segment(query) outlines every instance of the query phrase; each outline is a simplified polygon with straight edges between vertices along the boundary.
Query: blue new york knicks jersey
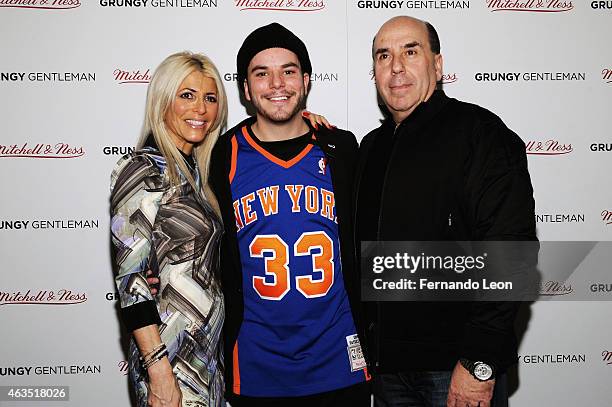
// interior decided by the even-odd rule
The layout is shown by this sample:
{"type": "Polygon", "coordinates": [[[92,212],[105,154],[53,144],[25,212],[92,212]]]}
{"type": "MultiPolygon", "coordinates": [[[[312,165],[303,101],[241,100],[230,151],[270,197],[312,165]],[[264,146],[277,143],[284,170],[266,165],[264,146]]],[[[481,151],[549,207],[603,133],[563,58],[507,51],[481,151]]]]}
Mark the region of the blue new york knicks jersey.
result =
{"type": "Polygon", "coordinates": [[[337,221],[331,175],[323,151],[311,143],[292,160],[284,161],[269,154],[250,137],[247,127],[242,127],[232,138],[232,164],[230,179],[243,279],[244,317],[234,349],[234,393],[254,397],[282,397],[301,396],[334,390],[364,381],[367,375],[343,280],[337,221]]]}

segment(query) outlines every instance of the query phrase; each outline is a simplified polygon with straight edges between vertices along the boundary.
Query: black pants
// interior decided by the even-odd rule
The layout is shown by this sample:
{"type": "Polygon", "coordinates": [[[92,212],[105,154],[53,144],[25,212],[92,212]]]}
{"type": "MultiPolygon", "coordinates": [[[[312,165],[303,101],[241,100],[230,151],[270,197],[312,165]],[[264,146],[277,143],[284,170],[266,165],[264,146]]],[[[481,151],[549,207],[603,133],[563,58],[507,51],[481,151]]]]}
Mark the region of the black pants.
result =
{"type": "Polygon", "coordinates": [[[371,403],[370,394],[370,385],[368,381],[351,386],[333,391],[306,396],[298,397],[267,398],[263,397],[234,396],[228,400],[232,407],[370,407],[371,403]]]}
{"type": "MultiPolygon", "coordinates": [[[[434,372],[408,372],[393,374],[383,374],[374,376],[374,407],[446,407],[452,371],[436,371],[434,372]]],[[[502,374],[497,377],[491,402],[491,407],[508,407],[508,401],[507,378],[506,374],[502,374]]]]}

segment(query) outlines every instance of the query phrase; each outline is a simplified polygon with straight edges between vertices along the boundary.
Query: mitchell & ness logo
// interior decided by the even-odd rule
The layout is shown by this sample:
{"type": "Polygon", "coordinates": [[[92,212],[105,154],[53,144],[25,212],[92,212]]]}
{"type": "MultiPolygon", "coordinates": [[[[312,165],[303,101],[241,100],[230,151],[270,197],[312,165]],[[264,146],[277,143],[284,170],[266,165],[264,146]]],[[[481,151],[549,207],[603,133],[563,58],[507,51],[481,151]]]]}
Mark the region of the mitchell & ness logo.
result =
{"type": "Polygon", "coordinates": [[[611,225],[612,223],[612,211],[604,210],[601,212],[602,220],[606,225],[611,225]]]}
{"type": "Polygon", "coordinates": [[[558,140],[550,139],[545,141],[530,141],[526,143],[526,153],[532,155],[561,155],[570,153],[574,150],[571,144],[561,144],[558,140]]]}
{"type": "Polygon", "coordinates": [[[566,284],[562,282],[554,281],[548,281],[541,284],[540,291],[540,295],[545,296],[558,296],[571,294],[573,291],[571,284],[566,284]]]}
{"type": "Polygon", "coordinates": [[[604,362],[608,365],[612,365],[612,351],[610,351],[604,350],[602,353],[602,357],[604,362]]]}
{"type": "Polygon", "coordinates": [[[17,8],[40,9],[52,10],[63,9],[71,9],[76,8],[81,6],[80,0],[0,0],[0,8],[4,7],[9,8],[17,8]]]}
{"type": "Polygon", "coordinates": [[[572,10],[574,7],[571,1],[555,0],[487,0],[487,8],[491,9],[492,12],[501,11],[512,11],[535,12],[566,12],[572,10]]]}
{"type": "Polygon", "coordinates": [[[113,71],[114,80],[119,84],[146,84],[150,82],[151,79],[150,68],[143,72],[139,69],[135,70],[125,70],[118,68],[113,71]]]}
{"type": "Polygon", "coordinates": [[[437,83],[442,84],[451,84],[457,81],[458,79],[458,77],[456,73],[451,73],[447,74],[443,74],[440,81],[437,83]]]}
{"type": "Polygon", "coordinates": [[[287,11],[306,12],[319,11],[324,9],[326,5],[324,0],[234,0],[235,6],[241,10],[239,11],[254,10],[268,10],[287,11]]]}
{"type": "Polygon", "coordinates": [[[119,372],[123,375],[127,375],[128,373],[128,361],[124,360],[122,360],[118,362],[118,366],[119,372]]]}
{"type": "Polygon", "coordinates": [[[82,303],[87,301],[87,294],[75,292],[67,289],[51,290],[39,290],[35,291],[29,289],[23,293],[20,291],[8,292],[0,291],[0,306],[7,305],[21,305],[25,304],[44,305],[69,305],[82,303]]]}
{"type": "Polygon", "coordinates": [[[59,159],[76,158],[84,156],[85,152],[82,146],[78,147],[74,147],[67,143],[48,144],[40,143],[30,147],[27,142],[22,145],[15,144],[9,145],[0,145],[0,158],[48,158],[59,159]]]}

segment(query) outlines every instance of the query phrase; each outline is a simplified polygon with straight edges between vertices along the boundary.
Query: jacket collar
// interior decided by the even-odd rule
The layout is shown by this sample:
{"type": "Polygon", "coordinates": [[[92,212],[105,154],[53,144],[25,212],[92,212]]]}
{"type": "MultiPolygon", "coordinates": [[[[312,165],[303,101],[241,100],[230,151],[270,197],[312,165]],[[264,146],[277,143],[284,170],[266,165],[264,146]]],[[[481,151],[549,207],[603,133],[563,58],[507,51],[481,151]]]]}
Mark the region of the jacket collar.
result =
{"type": "MultiPolygon", "coordinates": [[[[420,103],[415,110],[397,126],[397,129],[403,132],[411,133],[417,130],[430,121],[441,111],[450,100],[450,97],[446,96],[443,90],[435,90],[431,97],[425,102],[420,103]]],[[[395,128],[395,123],[390,115],[384,122],[382,126],[384,132],[391,132],[393,135],[395,128]]]]}

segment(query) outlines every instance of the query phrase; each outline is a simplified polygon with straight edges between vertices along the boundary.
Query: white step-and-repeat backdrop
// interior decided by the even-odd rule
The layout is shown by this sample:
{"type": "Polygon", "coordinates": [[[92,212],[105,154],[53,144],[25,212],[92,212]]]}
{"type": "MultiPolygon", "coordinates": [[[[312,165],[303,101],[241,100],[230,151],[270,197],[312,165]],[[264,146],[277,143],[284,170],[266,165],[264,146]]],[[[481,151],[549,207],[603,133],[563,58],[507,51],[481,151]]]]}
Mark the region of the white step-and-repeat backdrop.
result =
{"type": "MultiPolygon", "coordinates": [[[[134,144],[141,126],[147,84],[155,67],[167,54],[186,49],[206,53],[218,64],[230,96],[230,125],[244,118],[247,112],[240,102],[235,79],[235,55],[245,36],[256,27],[278,20],[299,35],[307,44],[313,64],[313,85],[307,106],[326,115],[334,124],[352,130],[360,140],[381,118],[371,73],[370,49],[373,35],[384,21],[394,15],[407,14],[431,21],[439,30],[444,58],[444,88],[449,96],[483,105],[498,114],[525,141],[536,195],[538,235],[541,240],[612,240],[612,195],[611,191],[612,125],[612,0],[416,0],[364,1],[316,0],[0,0],[0,107],[2,120],[0,134],[0,332],[0,386],[70,386],[70,402],[0,402],[4,406],[126,406],[129,398],[121,330],[110,263],[108,220],[109,175],[117,159],[134,144]]],[[[518,372],[513,375],[512,406],[609,406],[612,402],[612,336],[612,276],[592,287],[592,301],[538,302],[522,314],[520,323],[522,334],[518,372]]],[[[570,285],[554,292],[572,295],[570,285]]]]}

